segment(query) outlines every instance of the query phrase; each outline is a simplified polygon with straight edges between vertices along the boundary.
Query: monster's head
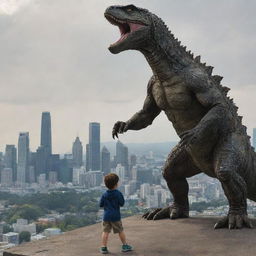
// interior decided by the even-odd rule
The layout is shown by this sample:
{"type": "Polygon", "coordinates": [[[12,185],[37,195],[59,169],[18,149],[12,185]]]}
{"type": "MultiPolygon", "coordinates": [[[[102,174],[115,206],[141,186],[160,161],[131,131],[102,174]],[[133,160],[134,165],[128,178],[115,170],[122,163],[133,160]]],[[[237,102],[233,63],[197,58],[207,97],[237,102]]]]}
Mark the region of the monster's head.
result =
{"type": "Polygon", "coordinates": [[[150,13],[146,9],[142,9],[137,7],[133,5],[128,5],[126,6],[111,6],[105,10],[105,15],[106,19],[112,24],[118,26],[120,31],[121,36],[119,40],[109,46],[110,52],[116,54],[126,50],[140,50],[144,48],[149,41],[151,33],[150,34],[151,28],[151,22],[152,24],[150,13]]]}

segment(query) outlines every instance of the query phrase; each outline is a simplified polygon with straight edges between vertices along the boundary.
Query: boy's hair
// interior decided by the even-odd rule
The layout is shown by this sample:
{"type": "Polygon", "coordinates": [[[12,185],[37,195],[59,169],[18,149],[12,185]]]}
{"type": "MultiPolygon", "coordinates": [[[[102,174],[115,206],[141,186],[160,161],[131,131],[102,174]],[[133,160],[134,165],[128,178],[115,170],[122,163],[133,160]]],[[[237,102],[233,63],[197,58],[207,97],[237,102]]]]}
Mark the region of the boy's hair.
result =
{"type": "Polygon", "coordinates": [[[104,177],[104,182],[107,188],[109,189],[113,189],[117,184],[119,180],[118,174],[117,176],[115,173],[110,173],[108,174],[104,177]]]}

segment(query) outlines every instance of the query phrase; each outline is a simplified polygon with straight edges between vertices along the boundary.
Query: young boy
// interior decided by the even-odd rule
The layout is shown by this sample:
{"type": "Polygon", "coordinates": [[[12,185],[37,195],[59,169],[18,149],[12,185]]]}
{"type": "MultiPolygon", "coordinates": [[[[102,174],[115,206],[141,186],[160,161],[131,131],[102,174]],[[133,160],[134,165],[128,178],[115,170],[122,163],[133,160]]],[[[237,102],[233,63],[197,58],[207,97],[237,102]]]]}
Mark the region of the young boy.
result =
{"type": "Polygon", "coordinates": [[[102,196],[100,200],[100,207],[104,207],[103,225],[102,242],[102,246],[100,250],[102,254],[108,254],[107,243],[109,234],[113,228],[113,233],[118,233],[121,241],[123,245],[122,246],[122,252],[132,251],[132,247],[126,243],[126,237],[123,228],[121,220],[120,210],[120,206],[124,206],[124,198],[121,192],[117,190],[119,178],[116,174],[110,173],[104,177],[104,183],[108,189],[102,196]]]}

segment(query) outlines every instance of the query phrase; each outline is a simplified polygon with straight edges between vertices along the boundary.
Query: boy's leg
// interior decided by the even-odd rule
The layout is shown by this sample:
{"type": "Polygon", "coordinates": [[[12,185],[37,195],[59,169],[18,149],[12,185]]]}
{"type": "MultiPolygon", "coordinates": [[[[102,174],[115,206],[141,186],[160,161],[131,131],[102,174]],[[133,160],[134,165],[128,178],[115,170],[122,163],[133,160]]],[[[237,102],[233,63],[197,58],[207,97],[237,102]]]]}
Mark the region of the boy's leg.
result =
{"type": "Polygon", "coordinates": [[[127,244],[126,241],[126,237],[124,231],[120,231],[122,232],[118,233],[119,235],[120,241],[121,239],[122,244],[125,244],[123,245],[127,244]]]}
{"type": "Polygon", "coordinates": [[[102,235],[102,245],[103,247],[107,247],[107,245],[109,234],[108,232],[103,232],[102,235]]]}

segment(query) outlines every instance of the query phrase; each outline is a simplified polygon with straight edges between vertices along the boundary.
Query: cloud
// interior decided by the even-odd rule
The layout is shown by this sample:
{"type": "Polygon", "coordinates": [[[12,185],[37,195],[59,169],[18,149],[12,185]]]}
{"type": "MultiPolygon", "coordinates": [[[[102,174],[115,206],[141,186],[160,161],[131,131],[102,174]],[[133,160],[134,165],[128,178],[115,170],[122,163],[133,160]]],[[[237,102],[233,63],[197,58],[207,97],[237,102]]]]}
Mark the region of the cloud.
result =
{"type": "MultiPolygon", "coordinates": [[[[215,67],[214,72],[224,76],[224,83],[231,87],[236,101],[246,116],[244,121],[252,128],[255,122],[249,106],[253,97],[256,93],[253,86],[256,82],[255,62],[256,56],[255,45],[256,41],[255,26],[256,21],[254,13],[256,3],[252,1],[247,1],[246,6],[242,0],[213,1],[178,1],[158,0],[124,1],[83,0],[72,1],[66,0],[41,0],[7,2],[17,4],[14,11],[5,12],[5,15],[0,15],[0,57],[0,86],[1,90],[0,99],[0,118],[2,125],[0,129],[1,135],[0,144],[3,150],[6,143],[17,143],[18,132],[22,130],[30,131],[31,146],[33,150],[39,145],[40,119],[41,112],[46,110],[52,112],[53,140],[53,149],[57,152],[64,152],[69,151],[78,131],[85,145],[88,140],[88,121],[101,121],[102,129],[102,141],[111,141],[111,132],[113,123],[117,120],[126,120],[141,108],[146,94],[146,86],[151,75],[151,71],[144,58],[140,53],[131,51],[116,55],[110,54],[106,47],[119,36],[118,29],[110,25],[103,17],[104,10],[108,5],[133,3],[146,8],[159,15],[182,42],[197,55],[201,53],[203,61],[215,67]],[[250,95],[244,94],[246,90],[250,95]]],[[[152,126],[142,131],[134,132],[129,132],[121,137],[124,142],[138,142],[176,140],[177,136],[170,123],[162,113],[152,126]]]]}

